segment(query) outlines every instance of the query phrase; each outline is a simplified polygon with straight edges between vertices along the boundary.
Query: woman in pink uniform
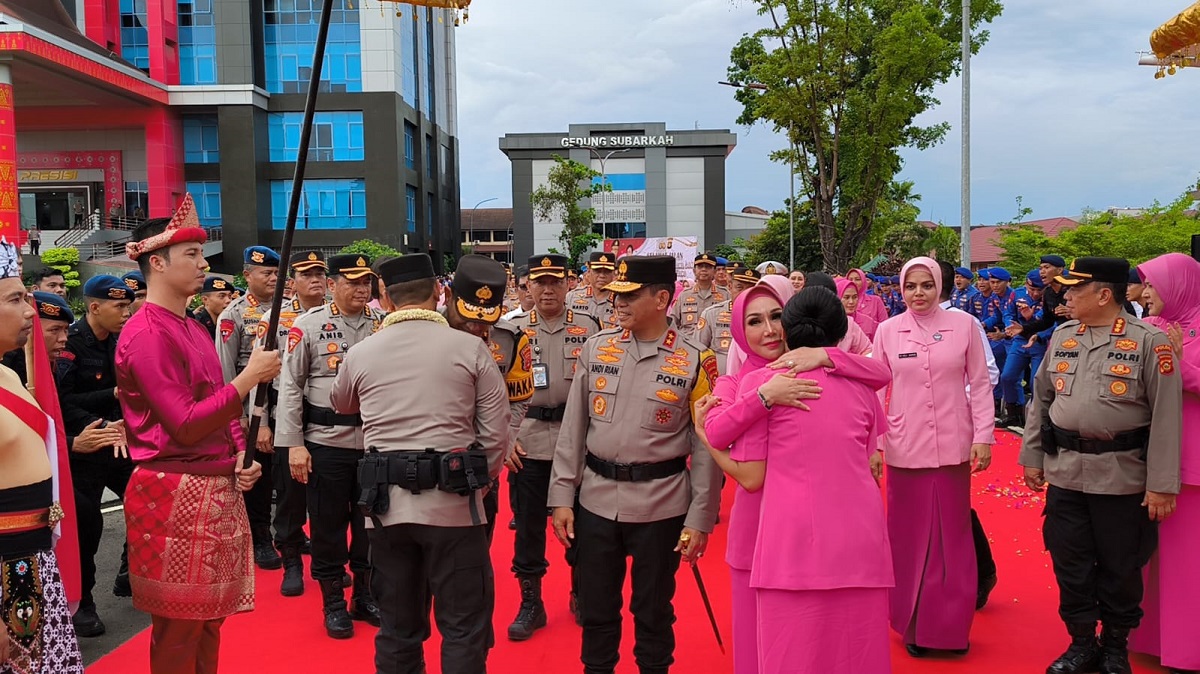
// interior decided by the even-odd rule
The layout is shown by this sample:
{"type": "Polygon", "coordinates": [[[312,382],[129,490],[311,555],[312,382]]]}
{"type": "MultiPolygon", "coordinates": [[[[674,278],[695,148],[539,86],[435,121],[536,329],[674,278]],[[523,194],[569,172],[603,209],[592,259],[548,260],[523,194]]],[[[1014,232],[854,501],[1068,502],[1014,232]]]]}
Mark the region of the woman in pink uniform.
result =
{"type": "MultiPolygon", "coordinates": [[[[765,367],[743,373],[738,403],[757,408],[757,414],[739,419],[742,425],[733,452],[712,450],[715,460],[745,488],[749,499],[761,488],[761,511],[791,516],[763,518],[757,522],[750,578],[757,610],[758,671],[767,674],[879,674],[890,672],[886,617],[888,588],[893,584],[882,502],[867,462],[883,415],[874,391],[887,382],[881,368],[870,384],[836,375],[820,366],[802,375],[818,381],[823,390],[820,399],[808,401],[815,415],[789,406],[768,410],[773,373],[765,367]],[[841,422],[831,429],[820,421],[836,415],[841,422]]],[[[832,347],[844,334],[848,321],[837,297],[823,288],[807,288],[789,302],[785,319],[791,347],[832,347]]],[[[777,305],[754,299],[745,306],[749,345],[755,345],[754,320],[765,312],[777,313],[777,305]]],[[[714,439],[720,437],[731,415],[713,416],[705,424],[714,439]]],[[[698,403],[698,417],[704,418],[708,400],[698,403]]],[[[835,358],[860,359],[826,348],[835,358]]]]}
{"type": "Polygon", "coordinates": [[[1183,383],[1183,426],[1181,452],[1181,490],[1177,498],[1175,514],[1159,525],[1159,547],[1147,570],[1147,580],[1143,608],[1146,614],[1131,641],[1132,650],[1160,656],[1162,664],[1173,672],[1200,671],[1200,642],[1195,612],[1200,603],[1200,576],[1195,573],[1196,560],[1200,558],[1200,262],[1180,253],[1170,253],[1143,263],[1137,269],[1146,286],[1143,296],[1147,314],[1168,332],[1183,383]]]}
{"type": "Polygon", "coordinates": [[[837,295],[841,301],[847,316],[872,340],[878,328],[879,321],[869,313],[865,306],[865,299],[867,295],[861,293],[855,284],[848,279],[835,279],[837,295]]]}
{"type": "Polygon", "coordinates": [[[889,313],[882,299],[878,296],[866,292],[866,274],[860,269],[851,269],[847,274],[847,278],[858,290],[860,300],[858,310],[874,320],[876,325],[880,324],[889,318],[889,313]]]}
{"type": "Polygon", "coordinates": [[[941,273],[937,262],[925,256],[908,261],[901,271],[900,284],[907,311],[879,325],[872,355],[888,365],[893,375],[887,419],[888,429],[882,440],[882,455],[872,456],[873,465],[885,460],[888,468],[888,525],[893,554],[896,584],[890,600],[891,627],[902,636],[910,656],[921,657],[929,648],[966,653],[977,596],[977,575],[970,516],[970,474],[990,465],[994,426],[994,409],[985,354],[972,315],[940,308],[941,273]]]}
{"type": "MultiPolygon", "coordinates": [[[[769,276],[760,285],[741,294],[734,302],[731,330],[735,343],[746,356],[745,364],[719,379],[713,393],[714,408],[706,417],[697,415],[698,432],[711,432],[709,439],[720,448],[734,446],[732,457],[741,459],[737,441],[743,430],[768,414],[763,402],[807,409],[804,403],[808,389],[817,382],[807,379],[796,379],[786,372],[774,374],[764,370],[754,390],[739,385],[743,378],[754,374],[777,358],[794,370],[828,367],[835,377],[859,379],[876,388],[886,385],[890,375],[882,364],[833,349],[802,349],[785,354],[780,319],[783,304],[792,292],[783,276],[769,276]]],[[[735,674],[752,674],[758,671],[757,630],[757,609],[750,579],[755,537],[758,529],[760,495],[738,487],[730,519],[726,558],[731,568],[734,666],[735,674]]]]}

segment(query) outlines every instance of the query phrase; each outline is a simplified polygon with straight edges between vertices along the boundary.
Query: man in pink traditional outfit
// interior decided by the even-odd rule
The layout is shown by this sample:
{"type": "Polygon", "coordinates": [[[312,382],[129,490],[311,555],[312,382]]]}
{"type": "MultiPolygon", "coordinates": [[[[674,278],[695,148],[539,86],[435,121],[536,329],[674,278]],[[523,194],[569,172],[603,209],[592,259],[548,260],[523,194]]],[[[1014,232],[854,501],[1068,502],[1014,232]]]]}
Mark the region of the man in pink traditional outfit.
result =
{"type": "Polygon", "coordinates": [[[188,299],[203,287],[207,265],[201,249],[206,234],[198,224],[189,194],[171,219],[148,220],[136,229],[126,252],[138,263],[150,286],[146,305],[125,325],[116,356],[119,397],[130,436],[129,449],[136,466],[127,491],[125,509],[134,607],[152,614],[150,670],[153,674],[209,674],[217,671],[221,623],[232,613],[253,610],[254,582],[249,528],[242,494],[261,476],[258,462],[242,468],[242,400],[260,383],[271,381],[281,371],[278,352],[254,351],[246,368],[229,385],[224,383],[220,364],[209,332],[186,314],[188,299]]]}
{"type": "Polygon", "coordinates": [[[891,597],[891,627],[902,636],[910,655],[921,658],[930,648],[966,653],[977,597],[977,573],[970,518],[970,474],[990,465],[994,423],[987,364],[973,316],[940,308],[942,274],[936,260],[918,256],[904,265],[899,280],[907,311],[881,324],[874,340],[874,356],[892,368],[893,380],[888,408],[888,431],[882,440],[880,453],[872,457],[874,465],[886,460],[888,471],[888,521],[897,583],[891,597]]]}
{"type": "Polygon", "coordinates": [[[1143,263],[1136,270],[1145,286],[1142,302],[1150,319],[1168,333],[1183,386],[1183,409],[1181,453],[1181,489],[1176,501],[1177,513],[1159,525],[1159,549],[1147,568],[1147,580],[1143,608],[1145,615],[1131,639],[1131,650],[1160,656],[1162,664],[1173,672],[1200,672],[1200,641],[1197,637],[1197,609],[1200,605],[1200,578],[1195,571],[1196,560],[1200,558],[1200,262],[1180,253],[1170,253],[1143,263]]]}

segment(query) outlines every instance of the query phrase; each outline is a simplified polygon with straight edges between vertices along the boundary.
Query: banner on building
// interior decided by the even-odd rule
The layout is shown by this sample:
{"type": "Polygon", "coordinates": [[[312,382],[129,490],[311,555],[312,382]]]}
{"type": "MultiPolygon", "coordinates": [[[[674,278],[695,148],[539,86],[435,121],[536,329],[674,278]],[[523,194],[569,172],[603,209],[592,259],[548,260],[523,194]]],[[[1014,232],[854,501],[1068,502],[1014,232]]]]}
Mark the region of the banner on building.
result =
{"type": "Polygon", "coordinates": [[[628,255],[650,256],[655,255],[669,255],[675,258],[677,275],[680,280],[694,281],[694,261],[697,254],[698,242],[697,237],[653,237],[646,238],[605,239],[603,251],[612,253],[618,258],[628,255]]]}

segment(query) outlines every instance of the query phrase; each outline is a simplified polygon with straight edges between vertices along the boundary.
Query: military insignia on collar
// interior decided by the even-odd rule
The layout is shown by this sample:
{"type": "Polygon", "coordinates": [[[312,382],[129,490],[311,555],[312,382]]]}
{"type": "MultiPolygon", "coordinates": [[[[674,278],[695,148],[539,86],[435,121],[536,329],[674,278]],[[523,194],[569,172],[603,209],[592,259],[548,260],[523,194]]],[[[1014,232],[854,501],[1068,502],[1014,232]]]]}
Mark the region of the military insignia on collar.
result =
{"type": "Polygon", "coordinates": [[[1120,335],[1125,333],[1125,329],[1126,323],[1125,319],[1118,317],[1114,323],[1111,334],[1120,335]]]}
{"type": "Polygon", "coordinates": [[[491,290],[488,286],[481,286],[475,293],[476,299],[482,302],[485,302],[489,300],[494,296],[491,290]]]}
{"type": "Polygon", "coordinates": [[[662,344],[663,347],[669,349],[674,349],[677,337],[676,331],[672,330],[668,330],[665,338],[662,344]]]}

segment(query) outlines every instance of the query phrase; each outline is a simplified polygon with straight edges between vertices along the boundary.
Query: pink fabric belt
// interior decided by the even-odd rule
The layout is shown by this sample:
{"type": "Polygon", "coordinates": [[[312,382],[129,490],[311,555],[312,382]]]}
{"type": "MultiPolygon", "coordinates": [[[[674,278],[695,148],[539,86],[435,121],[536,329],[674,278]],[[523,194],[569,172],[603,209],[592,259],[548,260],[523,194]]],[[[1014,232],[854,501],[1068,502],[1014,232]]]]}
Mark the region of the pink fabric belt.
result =
{"type": "Polygon", "coordinates": [[[191,461],[173,460],[152,460],[138,463],[137,467],[145,471],[206,476],[217,476],[232,475],[237,458],[230,457],[214,460],[191,461]]]}

